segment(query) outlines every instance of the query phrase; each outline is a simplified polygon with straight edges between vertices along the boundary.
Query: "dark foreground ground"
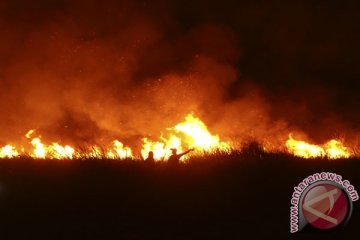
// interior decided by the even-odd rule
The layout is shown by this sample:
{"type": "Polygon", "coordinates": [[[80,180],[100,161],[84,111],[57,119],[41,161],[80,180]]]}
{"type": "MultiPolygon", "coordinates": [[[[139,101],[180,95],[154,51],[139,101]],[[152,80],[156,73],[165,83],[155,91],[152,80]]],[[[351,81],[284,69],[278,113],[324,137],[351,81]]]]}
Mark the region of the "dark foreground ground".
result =
{"type": "Polygon", "coordinates": [[[313,160],[297,159],[286,155],[248,154],[235,154],[229,157],[211,156],[204,159],[194,159],[190,164],[172,168],[163,163],[151,166],[138,162],[95,160],[79,161],[0,160],[0,239],[191,239],[289,239],[357,239],[360,232],[360,209],[359,202],[355,202],[353,215],[350,221],[344,228],[328,233],[300,233],[293,235],[289,233],[289,208],[293,187],[310,174],[323,171],[332,171],[342,175],[360,189],[360,159],[329,161],[321,159],[313,160]]]}

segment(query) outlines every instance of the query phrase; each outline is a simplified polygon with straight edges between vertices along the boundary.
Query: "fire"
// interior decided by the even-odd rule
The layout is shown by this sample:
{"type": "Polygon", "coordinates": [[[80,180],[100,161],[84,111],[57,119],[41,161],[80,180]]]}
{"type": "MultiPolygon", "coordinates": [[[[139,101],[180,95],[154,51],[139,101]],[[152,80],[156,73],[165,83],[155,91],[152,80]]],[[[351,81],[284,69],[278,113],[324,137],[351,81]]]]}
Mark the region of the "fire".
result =
{"type": "Polygon", "coordinates": [[[290,133],[289,138],[286,142],[286,146],[289,152],[293,154],[304,158],[327,157],[331,159],[343,158],[347,158],[351,156],[350,150],[346,147],[344,145],[340,140],[333,139],[329,141],[323,145],[316,145],[308,143],[304,141],[296,140],[292,138],[290,133]]]}
{"type": "Polygon", "coordinates": [[[69,158],[67,159],[72,159],[75,152],[74,148],[71,147],[67,145],[66,146],[62,146],[59,144],[55,142],[48,146],[42,143],[40,138],[35,138],[31,140],[31,144],[32,144],[34,148],[33,153],[30,154],[31,157],[43,159],[49,157],[47,158],[54,159],[64,159],[69,158]]]}
{"type": "MultiPolygon", "coordinates": [[[[179,123],[175,127],[166,129],[173,133],[167,138],[162,137],[160,141],[150,141],[146,138],[143,139],[143,147],[141,153],[144,159],[146,158],[149,151],[153,151],[155,160],[168,158],[170,155],[170,148],[176,148],[180,153],[186,148],[194,148],[198,150],[194,154],[198,154],[202,151],[207,151],[209,152],[214,150],[229,151],[230,149],[230,144],[225,142],[220,141],[219,136],[211,134],[204,123],[200,119],[195,117],[191,114],[188,114],[183,122],[179,123]],[[174,135],[176,134],[181,135],[181,136],[174,135]]],[[[187,159],[187,156],[184,156],[183,159],[187,159]]]]}
{"type": "Polygon", "coordinates": [[[53,143],[52,145],[47,148],[49,149],[48,151],[52,157],[56,159],[60,159],[67,158],[72,159],[75,152],[75,150],[71,147],[67,145],[66,146],[62,146],[57,143],[53,143]]]}
{"type": "MultiPolygon", "coordinates": [[[[30,156],[34,158],[45,159],[43,158],[58,159],[72,159],[75,152],[74,148],[73,148],[68,145],[63,146],[55,142],[47,146],[47,145],[43,144],[39,136],[31,140],[31,144],[34,148],[32,153],[30,153],[30,156]]],[[[26,138],[30,139],[32,134],[34,134],[35,130],[31,129],[25,135],[26,138]]]]}
{"type": "Polygon", "coordinates": [[[46,152],[45,148],[40,139],[41,138],[34,138],[33,140],[32,138],[31,144],[33,145],[34,149],[33,154],[31,154],[32,157],[39,158],[45,158],[46,156],[46,152]]]}
{"type": "Polygon", "coordinates": [[[186,116],[185,121],[176,125],[174,129],[179,132],[183,133],[187,136],[186,140],[187,140],[189,146],[203,149],[208,151],[211,150],[218,149],[226,151],[230,150],[230,144],[225,142],[221,142],[218,135],[211,135],[206,126],[200,119],[195,117],[191,114],[186,116]]]}
{"type": "Polygon", "coordinates": [[[116,139],[113,143],[113,150],[108,151],[106,156],[112,159],[118,158],[122,159],[129,158],[133,158],[132,152],[131,148],[127,147],[124,147],[124,144],[121,142],[117,140],[116,139]]]}
{"type": "MultiPolygon", "coordinates": [[[[87,152],[81,154],[77,154],[78,158],[84,157],[87,158],[101,158],[103,155],[103,151],[99,148],[101,147],[96,146],[92,146],[87,152]]],[[[108,151],[108,157],[111,158],[110,154],[108,151]]],[[[113,158],[115,158],[116,157],[114,153],[113,158]]]]}
{"type": "Polygon", "coordinates": [[[25,137],[29,139],[30,137],[31,139],[31,135],[36,131],[32,129],[28,131],[25,135],[25,137]]]}
{"type": "MultiPolygon", "coordinates": [[[[87,158],[100,158],[105,157],[115,159],[133,158],[132,150],[128,147],[125,147],[123,143],[118,140],[114,140],[112,148],[103,151],[99,146],[91,146],[88,151],[82,152],[78,152],[72,147],[68,145],[63,146],[56,142],[47,145],[42,142],[39,136],[35,138],[31,139],[31,144],[33,147],[33,151],[29,155],[34,158],[39,159],[43,159],[47,158],[52,159],[71,159],[78,158],[80,159],[84,157],[87,158]]],[[[30,139],[35,132],[33,129],[28,131],[25,136],[30,139]]]]}
{"type": "Polygon", "coordinates": [[[292,153],[296,156],[299,156],[304,158],[308,158],[321,157],[325,155],[325,152],[323,148],[319,146],[307,143],[308,142],[293,139],[291,135],[290,135],[288,141],[287,139],[286,145],[288,149],[288,151],[292,153]]]}
{"type": "Polygon", "coordinates": [[[182,145],[181,143],[181,139],[173,135],[169,135],[171,136],[167,139],[163,137],[161,138],[163,142],[155,141],[156,142],[151,141],[146,138],[143,139],[143,146],[141,152],[143,158],[146,158],[149,152],[152,151],[154,154],[154,159],[157,160],[162,160],[169,157],[170,155],[170,149],[172,148],[176,148],[179,152],[183,151],[182,145]]]}
{"type": "Polygon", "coordinates": [[[351,156],[351,154],[348,148],[344,146],[342,142],[338,140],[333,139],[331,140],[325,144],[325,150],[328,157],[332,159],[341,158],[347,158],[351,156]]]}
{"type": "Polygon", "coordinates": [[[13,158],[19,156],[19,154],[15,147],[10,145],[7,145],[1,148],[0,149],[0,158],[13,158]]]}
{"type": "MultiPolygon", "coordinates": [[[[153,151],[155,160],[167,160],[171,154],[171,148],[176,148],[179,153],[191,148],[195,149],[192,155],[199,155],[205,152],[211,152],[219,150],[225,152],[230,152],[236,145],[235,143],[222,141],[219,136],[211,133],[205,123],[192,114],[188,114],[183,121],[177,124],[173,127],[167,129],[165,136],[161,136],[159,140],[151,140],[148,138],[143,138],[142,147],[140,153],[143,159],[147,158],[149,152],[153,151]]],[[[131,159],[139,158],[133,152],[131,148],[127,146],[119,140],[114,140],[110,146],[100,147],[96,145],[90,146],[81,150],[77,150],[73,147],[69,145],[62,145],[57,142],[43,142],[41,136],[33,137],[35,130],[31,129],[24,135],[29,141],[29,145],[23,146],[17,146],[8,144],[0,148],[0,158],[13,158],[21,156],[29,156],[35,159],[84,159],[88,158],[131,159]]],[[[348,147],[346,147],[342,141],[338,139],[332,139],[321,145],[314,144],[301,140],[294,139],[290,133],[288,140],[284,144],[288,152],[296,156],[307,158],[326,157],[330,159],[348,158],[356,154],[348,147]]],[[[182,159],[184,162],[190,155],[186,155],[182,159]]],[[[268,150],[273,151],[281,148],[281,147],[268,150]]]]}

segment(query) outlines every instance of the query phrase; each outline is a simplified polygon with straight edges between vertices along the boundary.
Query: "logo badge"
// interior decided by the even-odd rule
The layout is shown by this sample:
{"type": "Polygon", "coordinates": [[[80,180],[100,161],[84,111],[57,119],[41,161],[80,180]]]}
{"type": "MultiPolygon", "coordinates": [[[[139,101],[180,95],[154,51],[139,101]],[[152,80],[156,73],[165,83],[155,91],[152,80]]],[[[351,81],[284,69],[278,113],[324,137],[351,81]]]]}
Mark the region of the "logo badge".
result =
{"type": "Polygon", "coordinates": [[[301,205],[303,216],[304,218],[312,227],[323,230],[329,230],[334,228],[340,226],[345,223],[350,216],[351,211],[351,202],[347,194],[344,189],[338,186],[331,182],[321,182],[312,186],[311,186],[304,196],[301,205]]]}
{"type": "Polygon", "coordinates": [[[311,231],[315,230],[326,231],[336,229],[346,224],[350,218],[353,210],[353,203],[359,199],[359,195],[349,180],[344,180],[341,175],[330,172],[322,172],[320,173],[315,173],[303,179],[294,189],[291,200],[290,213],[290,232],[295,233],[301,231],[311,231]]]}

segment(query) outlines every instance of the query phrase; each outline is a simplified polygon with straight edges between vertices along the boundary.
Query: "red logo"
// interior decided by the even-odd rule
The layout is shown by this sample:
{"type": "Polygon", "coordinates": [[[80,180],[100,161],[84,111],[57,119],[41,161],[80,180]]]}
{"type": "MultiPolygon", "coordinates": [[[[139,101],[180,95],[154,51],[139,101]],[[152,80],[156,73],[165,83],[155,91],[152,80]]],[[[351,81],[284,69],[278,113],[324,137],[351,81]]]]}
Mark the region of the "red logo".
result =
{"type": "Polygon", "coordinates": [[[332,184],[326,183],[317,184],[309,189],[303,199],[302,204],[302,210],[304,217],[308,223],[312,226],[316,228],[325,230],[334,228],[344,223],[348,217],[350,212],[350,206],[348,197],[346,193],[340,188],[332,184]]]}

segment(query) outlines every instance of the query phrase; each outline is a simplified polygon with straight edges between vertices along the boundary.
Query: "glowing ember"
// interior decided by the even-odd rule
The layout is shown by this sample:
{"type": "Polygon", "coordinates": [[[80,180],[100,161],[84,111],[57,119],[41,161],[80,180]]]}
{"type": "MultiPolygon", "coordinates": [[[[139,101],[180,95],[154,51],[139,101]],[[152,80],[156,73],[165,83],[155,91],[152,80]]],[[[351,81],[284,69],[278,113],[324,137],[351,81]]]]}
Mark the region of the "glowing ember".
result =
{"type": "Polygon", "coordinates": [[[28,131],[25,136],[27,138],[31,138],[31,135],[36,131],[32,129],[28,131]]]}
{"type": "Polygon", "coordinates": [[[304,141],[296,140],[292,138],[290,133],[289,138],[286,142],[287,147],[289,152],[293,154],[304,158],[308,158],[323,157],[325,156],[332,159],[343,158],[347,158],[351,156],[351,154],[347,148],[343,144],[341,141],[333,139],[329,141],[325,144],[320,146],[308,143],[304,141]]]}

